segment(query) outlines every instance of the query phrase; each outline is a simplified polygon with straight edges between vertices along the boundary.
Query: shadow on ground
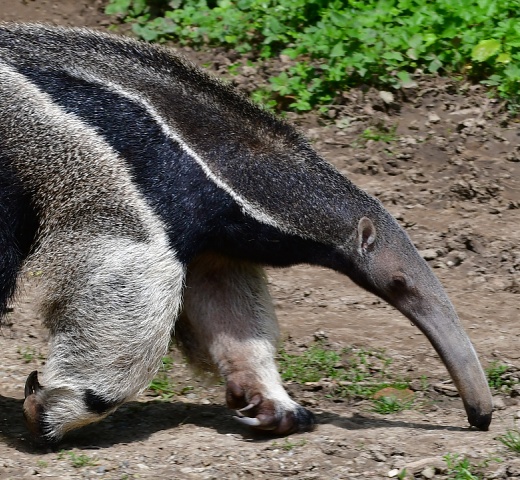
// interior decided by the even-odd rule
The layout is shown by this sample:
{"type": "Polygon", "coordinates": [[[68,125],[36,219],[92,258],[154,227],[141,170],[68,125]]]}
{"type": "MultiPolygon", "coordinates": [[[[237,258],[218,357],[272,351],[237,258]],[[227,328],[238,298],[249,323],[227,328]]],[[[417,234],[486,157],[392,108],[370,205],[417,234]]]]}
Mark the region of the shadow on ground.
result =
{"type": "MultiPolygon", "coordinates": [[[[87,448],[95,445],[96,448],[108,448],[118,444],[124,444],[142,441],[157,432],[171,429],[173,436],[177,427],[186,424],[213,429],[220,434],[234,434],[241,435],[247,440],[260,443],[272,440],[273,436],[268,433],[249,431],[234,421],[230,409],[217,405],[198,405],[179,401],[175,402],[155,400],[147,402],[130,402],[124,405],[116,412],[104,420],[71,433],[60,443],[51,449],[56,450],[75,448],[87,448]]],[[[385,419],[376,419],[359,414],[345,415],[329,412],[323,412],[315,416],[319,425],[329,424],[348,430],[358,430],[380,428],[405,428],[436,431],[464,431],[469,429],[459,427],[385,419]]],[[[23,400],[0,396],[0,409],[3,413],[0,423],[0,438],[3,442],[16,449],[28,453],[41,454],[42,448],[33,444],[28,437],[22,413],[23,400]]]]}

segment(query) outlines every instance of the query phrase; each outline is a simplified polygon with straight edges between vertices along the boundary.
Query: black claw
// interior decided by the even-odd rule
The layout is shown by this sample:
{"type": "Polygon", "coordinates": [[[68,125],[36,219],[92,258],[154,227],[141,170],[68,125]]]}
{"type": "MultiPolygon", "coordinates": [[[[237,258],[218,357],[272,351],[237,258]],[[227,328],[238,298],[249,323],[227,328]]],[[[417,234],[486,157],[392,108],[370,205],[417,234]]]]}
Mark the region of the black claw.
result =
{"type": "Polygon", "coordinates": [[[38,377],[38,372],[36,371],[32,371],[27,378],[25,385],[25,397],[26,399],[29,395],[34,394],[41,390],[41,385],[39,384],[38,377]]]}

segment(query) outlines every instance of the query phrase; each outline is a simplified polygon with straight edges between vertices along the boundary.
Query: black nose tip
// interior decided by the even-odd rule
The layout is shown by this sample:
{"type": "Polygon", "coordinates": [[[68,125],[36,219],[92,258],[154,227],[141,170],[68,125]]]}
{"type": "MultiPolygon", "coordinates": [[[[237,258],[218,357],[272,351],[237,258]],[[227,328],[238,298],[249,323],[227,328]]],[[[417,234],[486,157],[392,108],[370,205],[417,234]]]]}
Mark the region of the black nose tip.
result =
{"type": "Polygon", "coordinates": [[[468,418],[470,425],[471,425],[483,431],[488,431],[492,418],[492,413],[488,413],[484,414],[472,409],[474,411],[468,411],[468,418]]]}

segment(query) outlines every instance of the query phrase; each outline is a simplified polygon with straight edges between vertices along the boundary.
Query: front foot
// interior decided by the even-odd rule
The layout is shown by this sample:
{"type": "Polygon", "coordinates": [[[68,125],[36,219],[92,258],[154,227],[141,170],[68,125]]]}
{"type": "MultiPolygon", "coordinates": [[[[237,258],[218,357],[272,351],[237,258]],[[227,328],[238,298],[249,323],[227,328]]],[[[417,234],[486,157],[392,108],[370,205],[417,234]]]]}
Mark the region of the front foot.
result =
{"type": "Polygon", "coordinates": [[[291,400],[283,389],[275,398],[269,398],[265,395],[240,386],[230,379],[227,383],[226,398],[228,407],[236,410],[237,414],[234,418],[239,422],[255,429],[271,432],[276,435],[288,435],[293,433],[311,431],[317,422],[313,413],[291,400]]]}
{"type": "Polygon", "coordinates": [[[30,433],[32,441],[39,446],[49,446],[55,443],[52,439],[45,435],[44,431],[45,431],[43,416],[43,407],[38,399],[39,393],[43,390],[38,380],[38,375],[37,371],[33,371],[27,378],[25,386],[25,400],[23,406],[23,412],[26,426],[30,433]]]}
{"type": "Polygon", "coordinates": [[[67,432],[99,420],[103,418],[116,409],[121,402],[115,401],[108,401],[101,395],[90,389],[82,390],[76,390],[69,387],[58,387],[50,388],[41,386],[38,379],[38,375],[35,370],[28,376],[25,386],[25,398],[23,409],[26,425],[31,435],[33,442],[41,446],[53,446],[58,443],[67,432]]]}

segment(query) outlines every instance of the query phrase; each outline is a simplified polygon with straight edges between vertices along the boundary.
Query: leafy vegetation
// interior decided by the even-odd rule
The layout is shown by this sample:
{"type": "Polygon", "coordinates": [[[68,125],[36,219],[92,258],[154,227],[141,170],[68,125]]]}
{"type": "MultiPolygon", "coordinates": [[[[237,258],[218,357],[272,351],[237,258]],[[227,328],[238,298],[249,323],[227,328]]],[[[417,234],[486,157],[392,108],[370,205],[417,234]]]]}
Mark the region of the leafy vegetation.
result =
{"type": "Polygon", "coordinates": [[[486,370],[485,370],[488,381],[490,388],[497,390],[509,392],[513,385],[517,383],[516,379],[512,378],[508,375],[508,371],[509,367],[506,365],[500,364],[497,362],[492,362],[486,370]]]}
{"type": "Polygon", "coordinates": [[[172,397],[175,393],[174,385],[171,381],[167,374],[167,372],[171,369],[173,365],[173,361],[171,357],[167,356],[162,358],[162,364],[161,368],[148,387],[148,389],[151,393],[151,394],[159,397],[163,399],[168,399],[172,397]]]}
{"type": "Polygon", "coordinates": [[[35,359],[36,355],[35,350],[31,348],[27,348],[21,349],[23,348],[18,348],[17,352],[24,361],[25,363],[29,363],[33,360],[35,359]]]}
{"type": "Polygon", "coordinates": [[[37,353],[35,349],[33,348],[24,348],[18,347],[17,352],[22,360],[26,363],[31,363],[31,362],[36,360],[40,360],[40,361],[45,359],[45,356],[40,353],[37,353]]]}
{"type": "Polygon", "coordinates": [[[448,469],[447,475],[450,480],[479,480],[480,478],[476,473],[471,471],[475,468],[466,457],[461,457],[457,454],[448,454],[444,456],[448,469]]]}
{"type": "Polygon", "coordinates": [[[501,463],[502,459],[495,457],[489,457],[476,464],[472,464],[469,459],[458,454],[452,454],[450,453],[444,456],[447,466],[447,480],[479,480],[487,478],[484,473],[486,468],[488,468],[490,464],[496,462],[501,463]]]}
{"type": "Polygon", "coordinates": [[[83,454],[79,454],[73,451],[69,451],[61,450],[58,454],[58,459],[64,459],[67,455],[71,463],[74,468],[80,468],[88,466],[94,466],[97,464],[96,460],[88,456],[83,454]]]}
{"type": "Polygon", "coordinates": [[[370,398],[377,391],[390,385],[396,388],[406,388],[406,383],[392,381],[387,374],[387,368],[391,363],[391,359],[387,358],[380,352],[372,352],[361,349],[344,349],[340,352],[325,349],[321,343],[312,345],[300,355],[289,354],[282,350],[279,355],[279,362],[282,379],[286,381],[292,381],[300,383],[315,382],[324,379],[330,379],[333,386],[330,395],[337,397],[347,397],[370,398]]]}
{"type": "Polygon", "coordinates": [[[499,436],[497,439],[507,447],[514,452],[520,454],[520,430],[509,430],[506,434],[499,436]]]}
{"type": "Polygon", "coordinates": [[[440,72],[459,75],[489,85],[499,96],[509,99],[513,104],[519,100],[520,68],[520,22],[518,0],[438,0],[434,2],[421,0],[239,0],[110,0],[105,12],[119,15],[132,24],[135,34],[148,41],[161,41],[171,39],[194,46],[223,45],[258,61],[278,57],[289,59],[285,71],[271,78],[269,89],[254,96],[259,100],[268,101],[273,99],[301,111],[333,103],[344,90],[353,85],[370,84],[387,88],[404,88],[414,85],[413,74],[417,69],[431,73],[440,72]]]}
{"type": "Polygon", "coordinates": [[[364,130],[361,136],[362,139],[367,140],[382,141],[380,142],[390,143],[396,141],[397,137],[396,133],[397,125],[395,125],[390,128],[386,128],[382,126],[370,127],[364,130]]]}
{"type": "Polygon", "coordinates": [[[374,406],[373,410],[377,413],[384,414],[389,414],[396,413],[412,407],[413,401],[412,399],[408,400],[401,399],[394,396],[383,396],[374,400],[374,406]]]}
{"type": "Polygon", "coordinates": [[[279,443],[275,441],[271,444],[273,448],[278,448],[287,452],[291,451],[296,447],[302,447],[306,445],[306,440],[304,439],[297,441],[292,441],[287,438],[285,439],[284,439],[283,443],[279,443]]]}

